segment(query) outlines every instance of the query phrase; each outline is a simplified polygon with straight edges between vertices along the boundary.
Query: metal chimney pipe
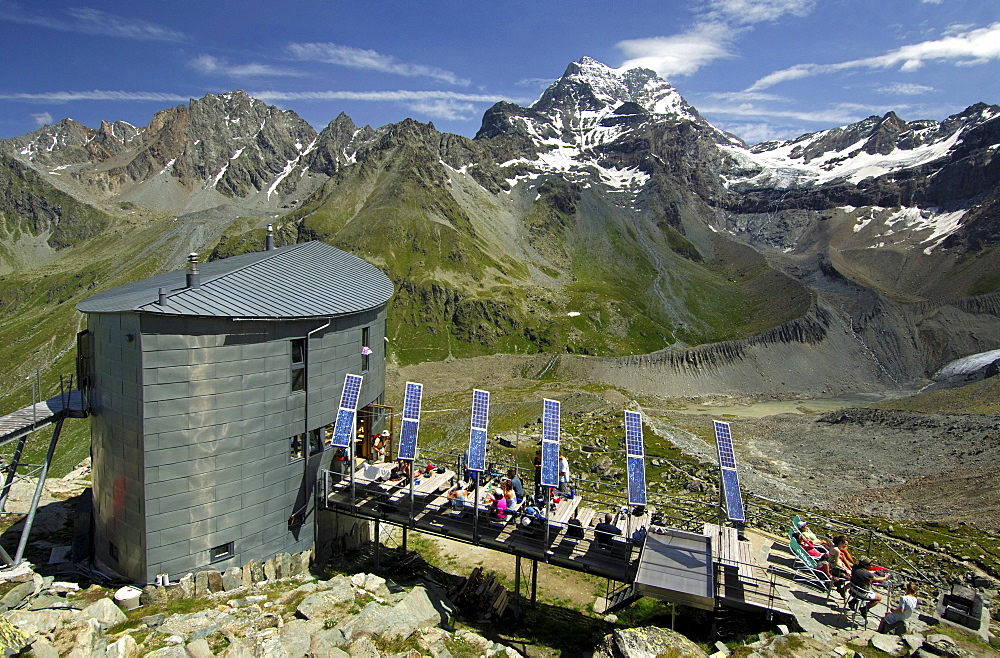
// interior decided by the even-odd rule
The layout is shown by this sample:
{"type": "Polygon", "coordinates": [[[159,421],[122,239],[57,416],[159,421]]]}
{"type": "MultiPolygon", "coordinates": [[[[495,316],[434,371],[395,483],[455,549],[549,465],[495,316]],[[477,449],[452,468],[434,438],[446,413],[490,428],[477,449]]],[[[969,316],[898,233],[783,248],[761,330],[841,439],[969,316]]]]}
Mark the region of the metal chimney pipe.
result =
{"type": "Polygon", "coordinates": [[[188,270],[186,278],[187,288],[200,288],[200,274],[197,265],[197,260],[198,254],[194,252],[188,254],[188,270]]]}
{"type": "Polygon", "coordinates": [[[163,306],[167,305],[167,293],[166,289],[161,287],[158,291],[158,305],[163,306]]]}
{"type": "Polygon", "coordinates": [[[268,224],[265,245],[265,250],[269,251],[275,249],[274,242],[273,229],[273,225],[268,224]]]}

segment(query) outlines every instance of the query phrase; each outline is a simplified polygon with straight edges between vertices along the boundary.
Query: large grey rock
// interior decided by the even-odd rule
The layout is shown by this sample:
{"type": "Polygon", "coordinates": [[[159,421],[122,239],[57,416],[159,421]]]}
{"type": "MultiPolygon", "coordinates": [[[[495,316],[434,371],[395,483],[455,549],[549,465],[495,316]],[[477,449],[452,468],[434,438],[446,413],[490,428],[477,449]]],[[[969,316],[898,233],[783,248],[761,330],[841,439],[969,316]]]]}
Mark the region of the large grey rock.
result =
{"type": "Polygon", "coordinates": [[[362,636],[350,644],[348,651],[351,658],[380,658],[381,654],[369,636],[362,636]]]}
{"type": "Polygon", "coordinates": [[[65,619],[77,611],[50,609],[36,611],[18,610],[7,613],[6,618],[14,627],[35,635],[46,635],[51,633],[62,624],[65,619]]]}
{"type": "Polygon", "coordinates": [[[109,598],[102,598],[83,609],[82,614],[97,620],[106,628],[127,620],[125,613],[109,598]]]}
{"type": "Polygon", "coordinates": [[[19,606],[24,600],[35,592],[35,584],[31,581],[18,583],[0,598],[0,613],[19,606]]]}
{"type": "Polygon", "coordinates": [[[678,658],[707,658],[708,654],[690,640],[676,632],[656,627],[620,629],[605,637],[592,654],[594,658],[656,658],[662,655],[668,655],[678,658]]]}
{"type": "Polygon", "coordinates": [[[222,574],[222,584],[226,592],[237,589],[243,585],[243,571],[238,567],[231,567],[222,574]]]}
{"type": "Polygon", "coordinates": [[[451,603],[435,594],[434,601],[426,588],[418,586],[406,594],[404,598],[395,605],[389,606],[371,602],[359,614],[344,625],[345,636],[352,640],[364,635],[380,636],[391,639],[405,639],[418,629],[436,626],[446,621],[453,607],[451,603]]]}
{"type": "Polygon", "coordinates": [[[276,562],[276,558],[272,557],[264,562],[263,567],[264,576],[269,581],[275,581],[278,577],[278,572],[276,562]]]}
{"type": "Polygon", "coordinates": [[[59,652],[45,637],[36,637],[30,647],[32,655],[36,658],[59,658],[59,652]]]}
{"type": "Polygon", "coordinates": [[[166,605],[168,598],[165,587],[154,585],[147,585],[142,590],[140,597],[140,605],[166,605]]]}
{"type": "Polygon", "coordinates": [[[133,658],[141,654],[137,643],[131,635],[126,634],[122,638],[107,646],[106,654],[107,658],[133,658]]]}
{"type": "Polygon", "coordinates": [[[182,594],[183,598],[188,599],[194,598],[196,595],[196,590],[195,577],[193,573],[187,573],[179,579],[178,586],[182,594]]]}
{"type": "Polygon", "coordinates": [[[893,636],[880,633],[875,633],[869,641],[870,645],[874,648],[889,654],[895,655],[903,649],[903,644],[897,636],[893,636]]]}
{"type": "Polygon", "coordinates": [[[342,582],[334,588],[315,592],[306,596],[299,604],[296,609],[298,615],[307,619],[322,619],[339,618],[345,616],[348,608],[355,600],[354,590],[349,583],[342,582]]]}
{"type": "Polygon", "coordinates": [[[208,570],[207,572],[208,588],[209,592],[214,593],[225,591],[222,575],[218,570],[208,570]]]}
{"type": "Polygon", "coordinates": [[[189,657],[184,647],[177,645],[172,645],[147,653],[145,658],[189,658],[189,657]]]}
{"type": "Polygon", "coordinates": [[[70,658],[91,658],[95,654],[104,654],[108,644],[100,624],[96,619],[88,619],[81,623],[74,636],[73,648],[66,655],[70,658]]]}
{"type": "Polygon", "coordinates": [[[177,636],[188,642],[219,632],[222,627],[232,622],[233,616],[215,609],[210,609],[199,612],[188,614],[180,614],[169,616],[161,626],[157,627],[157,632],[170,636],[177,636]]]}
{"type": "Polygon", "coordinates": [[[190,658],[214,658],[214,654],[208,642],[205,638],[200,638],[188,643],[185,647],[186,654],[190,658]]]}

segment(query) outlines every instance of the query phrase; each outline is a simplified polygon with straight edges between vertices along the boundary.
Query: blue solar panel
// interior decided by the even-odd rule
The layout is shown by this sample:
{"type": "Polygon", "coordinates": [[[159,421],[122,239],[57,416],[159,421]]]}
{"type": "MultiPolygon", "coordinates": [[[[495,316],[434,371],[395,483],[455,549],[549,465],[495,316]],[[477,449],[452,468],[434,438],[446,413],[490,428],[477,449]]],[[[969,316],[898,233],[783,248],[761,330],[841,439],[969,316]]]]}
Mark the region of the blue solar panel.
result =
{"type": "Polygon", "coordinates": [[[474,428],[486,430],[488,426],[489,400],[489,392],[482,390],[474,389],[473,394],[473,400],[471,426],[474,428]]]}
{"type": "Polygon", "coordinates": [[[415,457],[418,428],[419,424],[417,420],[403,418],[401,426],[399,446],[397,454],[397,459],[409,461],[413,461],[415,457]]]}
{"type": "Polygon", "coordinates": [[[407,382],[404,398],[403,411],[402,419],[408,419],[419,420],[422,396],[422,383],[407,382]]]}
{"type": "Polygon", "coordinates": [[[625,418],[626,454],[629,456],[644,456],[644,452],[642,426],[642,418],[640,413],[631,411],[625,411],[625,418]]]}
{"type": "Polygon", "coordinates": [[[362,382],[362,376],[351,374],[347,374],[345,378],[340,405],[340,409],[352,409],[356,411],[362,382]]]}
{"type": "Polygon", "coordinates": [[[561,405],[559,401],[543,399],[543,440],[556,441],[557,443],[560,439],[560,430],[561,422],[560,417],[561,405]]]}
{"type": "Polygon", "coordinates": [[[742,500],[737,470],[726,468],[722,470],[722,479],[727,511],[727,515],[730,520],[742,522],[745,521],[745,513],[742,500]]]}
{"type": "Polygon", "coordinates": [[[470,431],[469,458],[466,466],[467,470],[482,472],[486,470],[486,445],[487,433],[485,429],[473,428],[470,431]]]}
{"type": "Polygon", "coordinates": [[[729,423],[718,421],[713,421],[714,425],[718,451],[720,468],[736,468],[736,462],[732,439],[731,431],[729,423]]]}
{"type": "Polygon", "coordinates": [[[336,424],[331,442],[333,446],[338,447],[347,448],[354,433],[354,422],[356,411],[351,409],[339,409],[336,424]]]}
{"type": "Polygon", "coordinates": [[[559,486],[558,478],[559,472],[559,443],[556,441],[542,441],[542,457],[541,482],[542,486],[555,487],[559,486]]]}
{"type": "Polygon", "coordinates": [[[646,482],[645,475],[644,458],[640,456],[629,456],[627,459],[629,504],[634,505],[646,505],[646,482]]]}
{"type": "Polygon", "coordinates": [[[411,461],[415,459],[419,420],[422,396],[422,383],[407,382],[404,397],[403,414],[397,458],[402,460],[411,461]]]}

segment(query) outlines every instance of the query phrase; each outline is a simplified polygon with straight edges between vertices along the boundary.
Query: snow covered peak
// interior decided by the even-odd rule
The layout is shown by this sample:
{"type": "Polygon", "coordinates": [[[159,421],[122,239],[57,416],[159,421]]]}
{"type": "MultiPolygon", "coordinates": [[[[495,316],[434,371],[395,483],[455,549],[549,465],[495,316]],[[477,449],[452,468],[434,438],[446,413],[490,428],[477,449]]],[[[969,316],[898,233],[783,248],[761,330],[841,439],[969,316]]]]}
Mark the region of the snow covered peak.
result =
{"type": "Polygon", "coordinates": [[[579,108],[591,111],[599,111],[607,108],[614,109],[625,103],[637,104],[645,113],[656,115],[669,115],[695,121],[702,120],[698,114],[669,83],[658,77],[653,70],[636,68],[625,70],[612,68],[590,57],[584,57],[570,64],[561,78],[552,83],[530,109],[547,113],[556,108],[565,109],[568,104],[574,104],[579,108]]]}

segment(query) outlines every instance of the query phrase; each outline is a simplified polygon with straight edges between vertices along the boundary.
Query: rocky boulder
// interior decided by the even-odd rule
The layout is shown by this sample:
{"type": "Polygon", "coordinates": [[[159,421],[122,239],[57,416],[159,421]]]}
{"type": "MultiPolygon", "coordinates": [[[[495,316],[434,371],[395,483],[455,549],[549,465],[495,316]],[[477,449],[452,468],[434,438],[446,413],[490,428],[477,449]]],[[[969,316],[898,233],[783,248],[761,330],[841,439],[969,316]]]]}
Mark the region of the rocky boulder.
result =
{"type": "Polygon", "coordinates": [[[593,658],[657,658],[661,656],[674,656],[678,658],[707,658],[708,654],[689,639],[673,631],[656,627],[638,628],[616,630],[604,638],[593,653],[593,658]]]}

